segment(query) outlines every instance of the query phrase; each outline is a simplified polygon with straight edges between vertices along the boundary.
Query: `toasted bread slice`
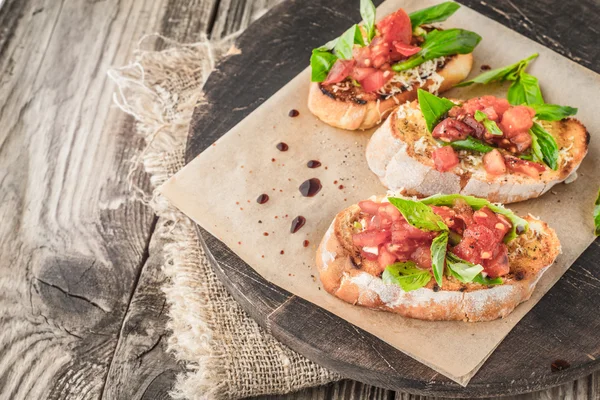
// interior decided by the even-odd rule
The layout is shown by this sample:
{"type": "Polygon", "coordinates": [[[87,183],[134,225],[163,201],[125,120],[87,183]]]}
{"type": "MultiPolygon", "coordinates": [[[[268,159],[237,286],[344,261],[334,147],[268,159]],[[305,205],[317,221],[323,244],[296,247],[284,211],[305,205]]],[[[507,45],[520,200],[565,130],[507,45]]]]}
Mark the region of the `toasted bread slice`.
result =
{"type": "Polygon", "coordinates": [[[324,289],[331,294],[349,303],[400,314],[406,317],[427,320],[460,320],[472,322],[488,321],[507,316],[517,305],[529,299],[538,281],[560,252],[560,243],[554,231],[544,222],[529,216],[524,218],[530,223],[530,230],[509,243],[509,251],[510,273],[504,277],[504,283],[500,285],[488,286],[475,283],[464,284],[453,277],[444,276],[441,289],[433,279],[425,287],[412,291],[406,292],[396,285],[384,283],[380,277],[374,274],[370,261],[361,259],[360,252],[352,243],[353,225],[360,213],[360,208],[354,204],[337,215],[326,233],[317,251],[316,262],[324,289]]]}
{"type": "Polygon", "coordinates": [[[348,81],[332,85],[325,85],[315,82],[311,83],[308,101],[308,106],[311,112],[324,122],[335,127],[350,130],[363,130],[371,128],[380,123],[392,110],[397,105],[416,99],[418,88],[440,93],[450,89],[456,84],[466,78],[471,69],[473,61],[472,53],[432,60],[407,72],[400,73],[378,93],[366,93],[348,81]]]}
{"type": "Polygon", "coordinates": [[[541,196],[556,184],[565,180],[570,176],[576,177],[575,172],[587,153],[590,136],[586,129],[578,120],[571,118],[553,122],[541,121],[544,128],[556,139],[560,152],[557,172],[548,168],[538,179],[518,174],[509,173],[496,177],[488,175],[483,166],[481,153],[462,151],[458,152],[460,164],[449,172],[440,172],[435,169],[431,153],[439,146],[427,130],[425,122],[417,102],[413,101],[399,107],[372,136],[366,150],[366,155],[369,167],[379,178],[384,185],[391,190],[403,189],[408,194],[426,196],[438,193],[456,193],[486,198],[491,202],[511,203],[541,196]]]}

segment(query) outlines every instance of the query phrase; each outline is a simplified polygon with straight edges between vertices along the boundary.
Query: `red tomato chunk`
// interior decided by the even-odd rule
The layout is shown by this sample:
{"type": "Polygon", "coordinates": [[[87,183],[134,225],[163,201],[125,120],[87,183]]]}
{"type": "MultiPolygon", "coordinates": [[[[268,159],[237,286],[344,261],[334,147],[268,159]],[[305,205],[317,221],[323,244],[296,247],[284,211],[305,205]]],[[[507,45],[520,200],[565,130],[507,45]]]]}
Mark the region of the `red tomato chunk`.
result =
{"type": "Polygon", "coordinates": [[[459,164],[459,160],[457,155],[453,148],[449,146],[444,146],[436,149],[433,153],[433,159],[436,170],[443,172],[449,171],[459,164]]]}

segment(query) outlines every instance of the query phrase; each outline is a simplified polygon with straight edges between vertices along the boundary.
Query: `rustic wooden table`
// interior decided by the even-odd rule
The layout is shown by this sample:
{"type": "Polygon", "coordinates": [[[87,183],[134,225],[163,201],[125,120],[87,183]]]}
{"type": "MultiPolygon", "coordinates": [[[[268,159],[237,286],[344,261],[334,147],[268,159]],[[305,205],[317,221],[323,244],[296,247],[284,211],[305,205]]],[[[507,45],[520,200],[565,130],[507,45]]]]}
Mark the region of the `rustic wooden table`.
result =
{"type": "MultiPolygon", "coordinates": [[[[279,0],[111,0],[99,1],[65,0],[0,0],[0,321],[0,399],[165,399],[181,367],[166,353],[165,300],[160,288],[165,278],[159,269],[162,262],[159,243],[152,237],[157,218],[129,189],[127,176],[131,160],[144,146],[135,132],[133,119],[112,105],[113,86],[106,77],[106,68],[127,64],[142,34],[157,32],[179,41],[193,41],[205,32],[218,38],[244,27],[279,0]]],[[[550,0],[529,3],[504,0],[492,3],[468,1],[463,2],[598,72],[600,51],[594,39],[589,46],[579,45],[578,38],[583,35],[599,37],[596,25],[581,22],[584,15],[598,15],[598,0],[583,0],[573,3],[550,0]]],[[[419,398],[347,381],[286,396],[290,399],[329,398],[415,399],[419,398]]],[[[523,400],[564,398],[581,400],[600,398],[599,373],[544,392],[516,397],[523,400]]],[[[133,181],[142,188],[150,189],[149,177],[140,170],[133,172],[133,181]]]]}

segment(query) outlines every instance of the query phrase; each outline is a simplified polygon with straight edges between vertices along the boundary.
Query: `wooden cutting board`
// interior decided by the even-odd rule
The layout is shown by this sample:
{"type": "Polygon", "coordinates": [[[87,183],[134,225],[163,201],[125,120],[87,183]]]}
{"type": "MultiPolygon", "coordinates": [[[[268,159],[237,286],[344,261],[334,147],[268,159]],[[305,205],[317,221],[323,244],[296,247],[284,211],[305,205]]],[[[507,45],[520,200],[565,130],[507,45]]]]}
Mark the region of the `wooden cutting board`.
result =
{"type": "MultiPolygon", "coordinates": [[[[516,327],[501,344],[465,389],[362,330],[306,301],[292,295],[265,280],[214,237],[198,227],[208,255],[217,274],[232,294],[253,318],[282,342],[312,360],[349,378],[390,389],[437,396],[484,397],[514,394],[543,389],[576,379],[600,368],[600,337],[598,330],[600,321],[600,241],[596,241],[580,258],[542,300],[516,327]]],[[[191,126],[187,150],[187,162],[192,159],[255,109],[307,66],[311,49],[339,35],[349,26],[360,19],[358,7],[343,0],[314,1],[288,0],[274,9],[246,30],[237,42],[242,54],[223,60],[204,86],[208,106],[196,109],[191,126]]],[[[552,42],[555,50],[570,55],[569,48],[589,48],[585,59],[576,59],[580,63],[598,68],[600,57],[595,44],[598,38],[568,35],[579,24],[596,24],[600,18],[598,7],[592,8],[584,13],[560,13],[562,3],[557,0],[548,0],[531,5],[527,10],[518,10],[529,25],[535,24],[536,29],[528,32],[532,39],[546,38],[543,29],[562,30],[565,35],[553,33],[554,37],[565,37],[564,42],[552,42]],[[546,20],[538,16],[538,7],[561,14],[561,24],[542,25],[546,20]]],[[[502,16],[474,1],[463,1],[464,5],[471,6],[502,22],[502,16]]]]}

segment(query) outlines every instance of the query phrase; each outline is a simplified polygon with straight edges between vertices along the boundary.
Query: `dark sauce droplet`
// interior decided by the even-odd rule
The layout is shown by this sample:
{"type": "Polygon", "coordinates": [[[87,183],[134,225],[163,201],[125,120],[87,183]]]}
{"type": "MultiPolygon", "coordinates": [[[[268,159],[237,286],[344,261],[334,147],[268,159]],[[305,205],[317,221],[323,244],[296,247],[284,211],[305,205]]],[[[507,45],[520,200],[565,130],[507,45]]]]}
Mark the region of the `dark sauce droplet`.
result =
{"type": "Polygon", "coordinates": [[[314,196],[321,190],[322,186],[320,180],[316,178],[312,178],[304,182],[299,186],[299,190],[302,195],[306,197],[312,197],[314,196]]]}
{"type": "Polygon", "coordinates": [[[310,242],[308,240],[304,240],[303,243],[303,247],[305,247],[305,248],[309,246],[310,242]]]}
{"type": "Polygon", "coordinates": [[[269,233],[268,232],[264,232],[263,235],[265,236],[269,236],[269,233]]]}
{"type": "Polygon", "coordinates": [[[480,69],[484,71],[486,71],[491,70],[491,66],[490,66],[486,64],[482,65],[481,65],[480,69]]]}
{"type": "Polygon", "coordinates": [[[337,187],[341,190],[344,189],[344,185],[340,185],[337,187]]]}
{"type": "Polygon", "coordinates": [[[564,370],[570,367],[570,363],[564,360],[558,359],[551,363],[551,370],[552,372],[556,372],[564,370]]]}
{"type": "Polygon", "coordinates": [[[290,148],[289,147],[286,143],[282,142],[281,142],[276,145],[276,146],[278,150],[282,151],[286,151],[290,148]]]}
{"type": "Polygon", "coordinates": [[[269,196],[266,194],[262,194],[255,200],[260,204],[264,204],[269,200],[269,196]]]}
{"type": "Polygon", "coordinates": [[[290,231],[292,234],[295,233],[303,227],[306,221],[305,217],[301,216],[299,216],[293,219],[291,226],[290,231]]]}
{"type": "Polygon", "coordinates": [[[297,117],[299,115],[299,111],[295,109],[291,109],[288,114],[289,117],[297,117]]]}
{"type": "Polygon", "coordinates": [[[322,165],[320,161],[316,160],[311,160],[307,162],[307,167],[310,168],[317,168],[321,166],[322,165]]]}

